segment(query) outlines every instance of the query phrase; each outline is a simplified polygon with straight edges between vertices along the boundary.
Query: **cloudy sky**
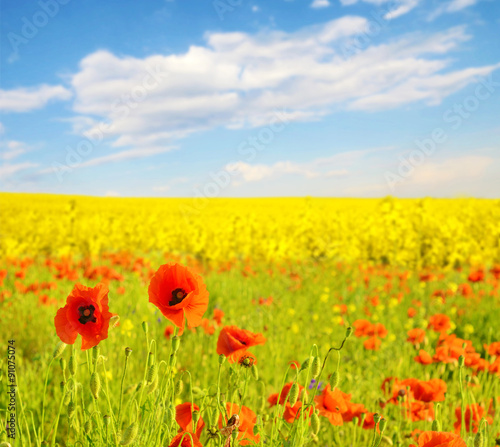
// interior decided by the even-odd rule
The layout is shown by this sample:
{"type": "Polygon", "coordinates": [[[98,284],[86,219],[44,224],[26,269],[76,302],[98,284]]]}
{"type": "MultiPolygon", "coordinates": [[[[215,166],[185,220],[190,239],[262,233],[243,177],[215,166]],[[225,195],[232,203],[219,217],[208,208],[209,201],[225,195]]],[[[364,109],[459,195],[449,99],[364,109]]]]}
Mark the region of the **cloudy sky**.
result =
{"type": "Polygon", "coordinates": [[[30,1],[5,0],[1,3],[0,182],[1,191],[43,192],[92,195],[189,197],[198,196],[301,196],[376,197],[463,196],[500,197],[500,2],[493,0],[144,0],[44,0],[30,1]]]}

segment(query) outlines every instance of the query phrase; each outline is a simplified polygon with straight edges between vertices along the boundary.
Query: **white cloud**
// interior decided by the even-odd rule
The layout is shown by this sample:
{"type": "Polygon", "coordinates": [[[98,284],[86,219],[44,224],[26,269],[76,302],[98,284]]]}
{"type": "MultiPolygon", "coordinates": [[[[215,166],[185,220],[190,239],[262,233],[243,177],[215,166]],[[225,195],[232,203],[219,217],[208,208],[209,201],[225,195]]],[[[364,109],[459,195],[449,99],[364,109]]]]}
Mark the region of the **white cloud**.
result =
{"type": "Polygon", "coordinates": [[[412,10],[420,4],[422,0],[340,0],[341,4],[345,6],[349,6],[357,3],[360,1],[374,5],[379,8],[386,7],[385,4],[390,3],[390,8],[385,13],[383,17],[387,20],[391,20],[406,14],[412,10]]]}
{"type": "Polygon", "coordinates": [[[113,162],[117,162],[125,160],[146,158],[151,156],[156,155],[170,151],[174,149],[174,147],[149,147],[151,148],[139,149],[131,149],[118,152],[100,157],[94,158],[84,162],[78,166],[81,167],[95,166],[113,162]]]}
{"type": "Polygon", "coordinates": [[[448,3],[446,10],[449,12],[455,12],[463,9],[467,7],[475,5],[478,1],[479,0],[452,0],[452,1],[448,3]]]}
{"type": "Polygon", "coordinates": [[[330,6],[330,4],[329,0],[314,0],[311,5],[311,8],[317,9],[324,8],[330,6]]]}
{"type": "Polygon", "coordinates": [[[38,166],[38,163],[24,162],[23,163],[11,164],[7,163],[0,166],[0,179],[4,181],[9,177],[18,172],[24,170],[38,166]]]}
{"type": "Polygon", "coordinates": [[[313,178],[319,176],[319,173],[309,170],[299,164],[288,161],[284,161],[278,162],[272,165],[258,164],[253,165],[240,161],[235,163],[226,165],[225,168],[228,172],[239,175],[246,182],[253,182],[285,174],[297,174],[309,178],[313,178]]]}
{"type": "Polygon", "coordinates": [[[310,179],[323,177],[321,178],[343,177],[349,174],[348,167],[355,167],[362,159],[366,159],[373,155],[379,154],[395,149],[392,147],[381,147],[337,153],[329,157],[316,158],[307,162],[300,163],[289,161],[280,161],[273,164],[251,164],[241,161],[226,165],[224,169],[234,175],[238,175],[240,180],[244,182],[257,182],[269,178],[275,178],[287,174],[295,174],[310,179]]]}
{"type": "Polygon", "coordinates": [[[429,20],[432,20],[445,13],[452,13],[460,11],[468,7],[475,5],[479,0],[451,0],[451,1],[440,4],[440,6],[429,15],[429,20]]]}
{"type": "Polygon", "coordinates": [[[205,46],[191,46],[186,53],[167,55],[154,55],[146,58],[120,57],[106,51],[92,53],[81,61],[79,71],[72,76],[71,83],[75,93],[74,110],[78,113],[77,124],[82,127],[87,119],[89,128],[98,122],[111,123],[106,136],[113,139],[113,147],[133,147],[142,150],[170,145],[173,139],[182,138],[192,133],[220,127],[231,129],[269,125],[277,110],[286,110],[290,121],[311,120],[340,109],[356,109],[375,110],[399,107],[419,100],[435,105],[445,96],[476,80],[477,76],[490,74],[497,66],[490,66],[449,71],[450,53],[470,38],[463,27],[455,27],[443,32],[424,35],[420,33],[408,34],[384,44],[370,45],[346,57],[346,47],[359,33],[367,30],[368,21],[363,17],[348,16],[319,25],[309,26],[295,32],[265,31],[252,35],[241,32],[207,33],[205,46]]]}
{"type": "Polygon", "coordinates": [[[9,90],[4,90],[0,89],[0,111],[7,112],[25,112],[43,108],[49,101],[56,100],[66,100],[72,97],[71,91],[62,86],[52,86],[44,84],[39,86],[30,88],[21,88],[9,90]]]}
{"type": "Polygon", "coordinates": [[[0,142],[0,159],[7,160],[11,160],[18,157],[18,156],[23,154],[30,150],[30,147],[25,143],[18,141],[10,140],[12,141],[0,142]]]}
{"type": "Polygon", "coordinates": [[[452,158],[439,162],[428,162],[420,166],[415,168],[415,171],[408,180],[409,183],[421,185],[444,185],[449,184],[455,180],[466,180],[481,177],[485,171],[494,161],[492,157],[477,155],[468,155],[466,156],[452,158]]]}

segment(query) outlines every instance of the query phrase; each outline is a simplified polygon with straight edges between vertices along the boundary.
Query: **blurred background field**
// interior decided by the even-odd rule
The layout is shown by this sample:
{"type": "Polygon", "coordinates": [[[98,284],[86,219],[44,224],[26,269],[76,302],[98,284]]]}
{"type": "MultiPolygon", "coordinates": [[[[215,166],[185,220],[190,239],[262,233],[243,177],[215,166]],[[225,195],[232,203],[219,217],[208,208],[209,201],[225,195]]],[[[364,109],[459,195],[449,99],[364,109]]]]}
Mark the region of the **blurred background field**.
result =
{"type": "Polygon", "coordinates": [[[452,267],[471,264],[491,264],[500,261],[500,200],[474,199],[339,199],[305,198],[213,199],[98,198],[94,197],[20,194],[0,194],[0,208],[2,215],[0,234],[0,256],[69,255],[96,255],[111,251],[125,251],[133,253],[169,253],[192,256],[206,263],[217,264],[239,259],[269,262],[283,260],[311,259],[382,264],[413,268],[430,267],[452,267]]]}

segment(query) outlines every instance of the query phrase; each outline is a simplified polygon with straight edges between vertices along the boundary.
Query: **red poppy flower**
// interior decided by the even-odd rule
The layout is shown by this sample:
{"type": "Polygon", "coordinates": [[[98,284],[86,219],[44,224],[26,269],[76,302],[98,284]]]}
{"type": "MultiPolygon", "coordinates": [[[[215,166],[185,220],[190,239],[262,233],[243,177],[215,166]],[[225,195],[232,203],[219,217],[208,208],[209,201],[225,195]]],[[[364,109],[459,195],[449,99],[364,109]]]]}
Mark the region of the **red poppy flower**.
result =
{"type": "Polygon", "coordinates": [[[77,283],[70,294],[67,298],[66,305],[58,310],[54,320],[57,334],[61,341],[67,344],[74,344],[79,333],[82,337],[82,342],[81,349],[86,350],[96,345],[102,340],[108,337],[109,320],[115,315],[109,312],[108,301],[108,289],[106,285],[100,284],[93,288],[87,287],[77,283]]]}
{"type": "Polygon", "coordinates": [[[315,397],[316,404],[320,414],[328,418],[332,425],[343,425],[342,413],[347,412],[348,408],[343,393],[337,388],[331,392],[330,385],[327,385],[321,395],[315,397]]]}
{"type": "Polygon", "coordinates": [[[187,432],[182,432],[175,436],[169,445],[169,447],[203,447],[199,440],[197,436],[187,432]]]}
{"type": "MultiPolygon", "coordinates": [[[[176,413],[175,418],[177,423],[180,427],[180,432],[188,432],[193,433],[193,419],[192,415],[191,406],[191,402],[187,402],[176,406],[176,413]]],[[[195,434],[198,438],[200,437],[206,422],[200,417],[197,423],[195,434]]],[[[199,407],[194,403],[192,410],[199,412],[199,407]]]]}
{"type": "MultiPolygon", "coordinates": [[[[254,427],[257,421],[257,416],[252,410],[245,406],[242,406],[240,412],[240,407],[236,404],[230,403],[226,403],[227,414],[229,418],[235,414],[239,415],[239,420],[238,435],[239,445],[251,445],[260,441],[260,435],[254,435],[254,427]]],[[[219,419],[219,427],[221,428],[227,424],[228,419],[221,416],[219,419]]]]}
{"type": "Polygon", "coordinates": [[[426,351],[421,349],[420,351],[419,349],[419,355],[414,358],[415,361],[424,365],[432,364],[433,363],[433,359],[431,355],[426,352],[426,351]]]}
{"type": "Polygon", "coordinates": [[[164,316],[175,324],[180,330],[179,335],[182,335],[185,325],[185,319],[187,319],[188,327],[192,328],[200,325],[203,315],[207,309],[209,294],[201,276],[193,272],[188,268],[175,263],[162,265],[157,271],[152,278],[148,289],[149,301],[157,306],[164,316]]]}
{"type": "MultiPolygon", "coordinates": [[[[453,433],[445,432],[439,432],[427,431],[421,433],[418,437],[418,447],[462,447],[466,447],[466,443],[457,435],[453,433]]],[[[415,444],[411,444],[410,447],[417,447],[415,444]]]]}
{"type": "Polygon", "coordinates": [[[216,321],[217,325],[221,325],[222,323],[222,318],[224,317],[224,313],[221,309],[215,308],[214,311],[213,315],[213,319],[216,321]]]}
{"type": "Polygon", "coordinates": [[[432,316],[429,318],[429,323],[428,327],[433,329],[436,332],[445,332],[449,329],[451,328],[450,319],[447,315],[441,314],[437,314],[432,316]]]}
{"type": "Polygon", "coordinates": [[[244,329],[241,329],[235,326],[226,326],[220,332],[217,344],[217,353],[225,355],[230,363],[235,363],[244,355],[249,347],[265,343],[266,340],[262,334],[256,334],[244,329]]]}
{"type": "Polygon", "coordinates": [[[426,333],[423,329],[417,328],[416,328],[409,330],[407,333],[408,337],[407,341],[415,345],[423,342],[425,338],[426,333]]]}
{"type": "MultiPolygon", "coordinates": [[[[465,412],[465,421],[466,431],[470,433],[471,429],[473,433],[477,433],[481,420],[484,416],[488,423],[488,424],[492,424],[493,422],[492,418],[487,415],[485,409],[482,405],[476,403],[476,404],[467,405],[465,412]]],[[[454,424],[455,432],[460,434],[461,428],[461,421],[462,417],[461,407],[457,407],[455,411],[456,420],[454,424]]]]}

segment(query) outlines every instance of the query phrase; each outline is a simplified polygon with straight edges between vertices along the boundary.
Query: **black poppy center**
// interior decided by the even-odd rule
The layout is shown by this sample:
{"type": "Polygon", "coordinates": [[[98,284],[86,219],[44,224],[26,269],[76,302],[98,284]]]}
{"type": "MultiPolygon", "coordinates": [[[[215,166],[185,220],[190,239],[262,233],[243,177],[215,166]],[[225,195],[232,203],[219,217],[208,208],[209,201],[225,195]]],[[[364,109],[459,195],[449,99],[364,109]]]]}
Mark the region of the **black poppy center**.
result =
{"type": "Polygon", "coordinates": [[[169,302],[169,306],[173,306],[182,302],[183,300],[187,295],[187,294],[184,289],[180,288],[176,288],[178,289],[173,290],[171,299],[169,302]]]}
{"type": "Polygon", "coordinates": [[[80,316],[78,320],[81,324],[85,324],[89,322],[95,323],[97,321],[95,316],[94,315],[95,308],[92,304],[88,306],[80,306],[78,309],[80,316]]]}

